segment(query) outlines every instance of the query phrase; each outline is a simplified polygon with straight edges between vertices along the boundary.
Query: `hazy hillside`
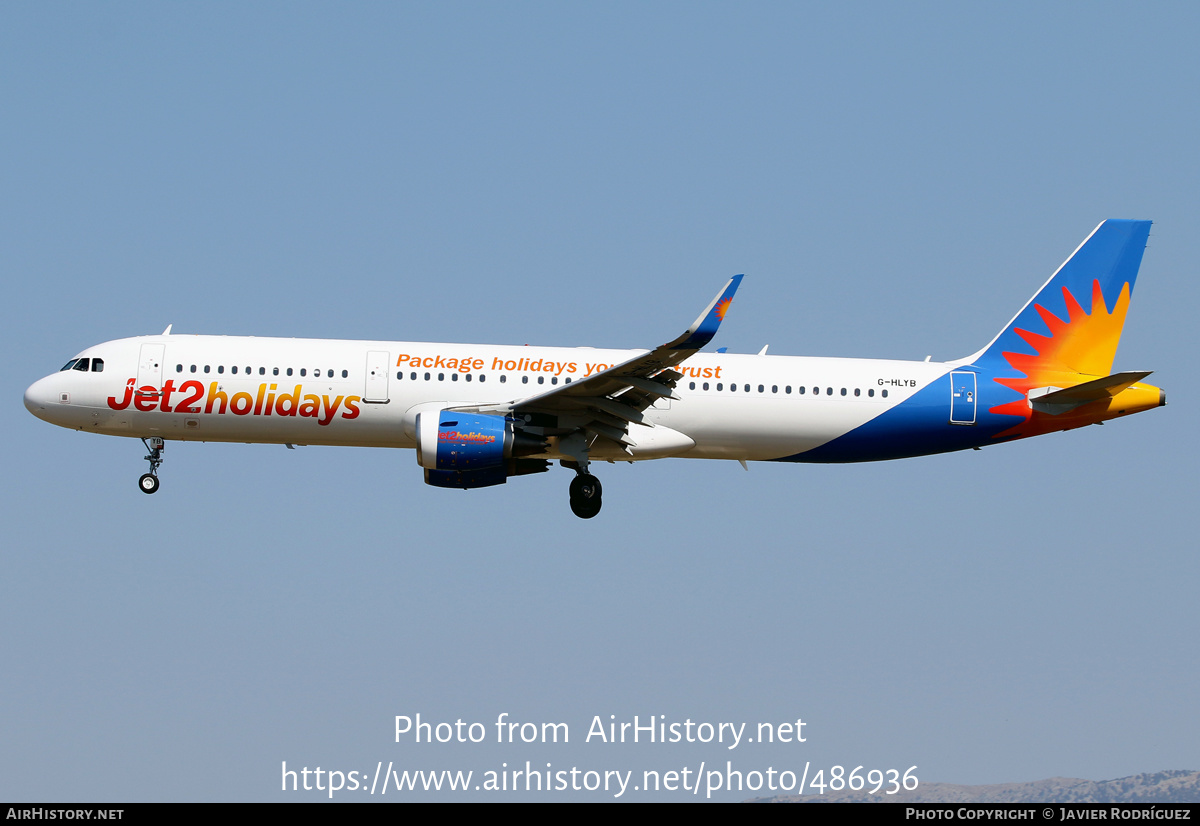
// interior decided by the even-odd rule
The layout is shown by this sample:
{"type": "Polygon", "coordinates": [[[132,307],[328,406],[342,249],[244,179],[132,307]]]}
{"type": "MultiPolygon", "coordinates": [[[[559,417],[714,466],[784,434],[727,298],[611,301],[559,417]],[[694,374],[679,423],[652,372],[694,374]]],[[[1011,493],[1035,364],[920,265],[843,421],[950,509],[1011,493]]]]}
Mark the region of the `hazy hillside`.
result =
{"type": "Polygon", "coordinates": [[[1071,778],[1052,778],[1035,782],[971,786],[936,783],[923,783],[914,791],[888,795],[845,791],[820,795],[788,795],[769,798],[760,798],[755,802],[796,802],[809,803],[832,802],[933,803],[1165,803],[1200,802],[1200,771],[1163,771],[1098,782],[1071,778]]]}

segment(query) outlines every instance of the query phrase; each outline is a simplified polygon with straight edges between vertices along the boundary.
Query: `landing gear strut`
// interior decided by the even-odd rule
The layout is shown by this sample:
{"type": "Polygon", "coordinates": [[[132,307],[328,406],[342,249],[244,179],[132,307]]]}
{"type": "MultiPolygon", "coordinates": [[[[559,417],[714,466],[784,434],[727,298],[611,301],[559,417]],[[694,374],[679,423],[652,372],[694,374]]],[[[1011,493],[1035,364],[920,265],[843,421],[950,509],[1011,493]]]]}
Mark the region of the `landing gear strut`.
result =
{"type": "Polygon", "coordinates": [[[138,484],[140,489],[147,494],[154,494],[159,488],[160,484],[157,474],[158,467],[164,462],[162,455],[165,448],[164,440],[159,437],[152,437],[148,440],[142,437],[143,443],[149,452],[145,459],[150,462],[150,471],[140,477],[138,484]]]}
{"type": "Polygon", "coordinates": [[[602,485],[596,477],[584,472],[580,471],[571,482],[569,487],[570,505],[572,512],[577,516],[584,519],[590,519],[599,513],[602,505],[602,485]]]}
{"type": "Polygon", "coordinates": [[[578,518],[589,519],[597,515],[601,508],[602,487],[600,481],[589,473],[588,443],[583,434],[578,431],[560,439],[558,447],[561,453],[570,458],[560,460],[561,465],[575,471],[576,475],[572,480],[569,487],[570,505],[572,511],[578,518]]]}

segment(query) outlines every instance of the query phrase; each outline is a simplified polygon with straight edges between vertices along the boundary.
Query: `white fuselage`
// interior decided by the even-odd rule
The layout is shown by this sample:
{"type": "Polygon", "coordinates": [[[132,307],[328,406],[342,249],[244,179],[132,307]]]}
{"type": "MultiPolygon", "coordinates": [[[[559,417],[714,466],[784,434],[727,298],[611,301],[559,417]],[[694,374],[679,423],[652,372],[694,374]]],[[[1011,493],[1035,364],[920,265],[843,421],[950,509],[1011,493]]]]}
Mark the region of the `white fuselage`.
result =
{"type": "MultiPolygon", "coordinates": [[[[372,446],[415,448],[414,422],[418,412],[471,404],[498,404],[519,400],[592,375],[645,351],[607,349],[177,335],[165,335],[111,341],[84,350],[77,358],[102,359],[103,371],[62,370],[37,382],[26,393],[26,405],[39,417],[66,427],[114,435],[178,440],[372,446]]],[[[891,409],[952,369],[946,364],[920,362],[698,353],[678,367],[677,400],[662,399],[645,413],[647,420],[688,437],[665,451],[650,448],[594,458],[642,459],[666,455],[749,460],[774,459],[801,453],[828,442],[891,409]]]]}

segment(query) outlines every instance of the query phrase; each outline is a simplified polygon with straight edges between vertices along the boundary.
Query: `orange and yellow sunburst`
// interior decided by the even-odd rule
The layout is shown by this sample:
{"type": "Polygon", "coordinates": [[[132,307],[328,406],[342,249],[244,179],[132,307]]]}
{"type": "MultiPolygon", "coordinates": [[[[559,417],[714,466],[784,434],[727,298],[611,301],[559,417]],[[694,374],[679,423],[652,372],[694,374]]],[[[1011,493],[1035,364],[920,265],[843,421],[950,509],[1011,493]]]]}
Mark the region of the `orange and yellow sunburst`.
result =
{"type": "Polygon", "coordinates": [[[1013,368],[1025,375],[1012,378],[996,378],[997,382],[1018,392],[1021,398],[990,409],[991,413],[1021,417],[1024,421],[998,434],[995,438],[1020,438],[1090,424],[1104,417],[1088,405],[1060,415],[1051,415],[1032,410],[1026,396],[1031,389],[1051,386],[1070,387],[1088,380],[1109,375],[1129,305],[1130,284],[1124,284],[1112,311],[1108,311],[1099,281],[1093,282],[1091,313],[1086,312],[1069,290],[1062,287],[1068,315],[1066,320],[1060,319],[1040,304],[1034,307],[1049,329],[1049,336],[1018,328],[1013,331],[1035,350],[1034,354],[1004,352],[1003,356],[1013,368]]]}
{"type": "Polygon", "coordinates": [[[718,302],[714,308],[714,314],[718,320],[723,320],[728,308],[732,301],[732,297],[726,298],[718,302]]]}

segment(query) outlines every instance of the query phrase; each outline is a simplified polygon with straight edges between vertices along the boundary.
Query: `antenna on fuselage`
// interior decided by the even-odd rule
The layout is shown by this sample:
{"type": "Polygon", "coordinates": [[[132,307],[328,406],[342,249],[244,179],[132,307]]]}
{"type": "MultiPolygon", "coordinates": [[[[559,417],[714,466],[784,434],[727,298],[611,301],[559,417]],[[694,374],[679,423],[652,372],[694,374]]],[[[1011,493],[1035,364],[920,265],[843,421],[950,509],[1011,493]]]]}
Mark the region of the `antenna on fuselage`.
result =
{"type": "Polygon", "coordinates": [[[173,324],[168,324],[168,325],[161,335],[166,336],[170,335],[173,324]]]}

